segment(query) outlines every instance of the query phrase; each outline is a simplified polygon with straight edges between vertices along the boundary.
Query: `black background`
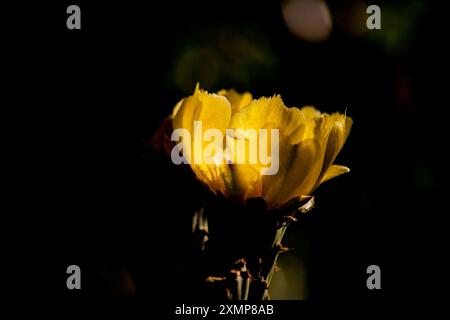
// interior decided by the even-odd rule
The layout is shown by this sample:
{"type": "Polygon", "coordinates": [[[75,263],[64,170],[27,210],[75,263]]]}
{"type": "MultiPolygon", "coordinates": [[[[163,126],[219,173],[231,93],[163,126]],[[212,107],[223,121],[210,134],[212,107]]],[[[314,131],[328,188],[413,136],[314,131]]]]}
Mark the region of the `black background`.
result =
{"type": "Polygon", "coordinates": [[[31,287],[28,280],[14,287],[21,293],[27,293],[37,298],[44,292],[54,298],[65,297],[66,301],[79,301],[80,297],[110,296],[105,280],[98,277],[98,270],[107,265],[110,269],[126,267],[134,273],[140,298],[156,293],[164,301],[171,301],[173,290],[170,275],[178,254],[177,247],[190,218],[183,213],[198,206],[202,189],[168,163],[153,156],[147,141],[178,100],[187,94],[167,79],[176,58],[177,45],[186,37],[219,26],[257,25],[278,57],[276,71],[243,83],[230,83],[221,78],[210,91],[226,87],[252,91],[256,97],[280,93],[288,106],[312,104],[324,111],[345,110],[354,120],[354,128],[337,162],[351,167],[351,173],[324,185],[317,191],[317,208],[289,232],[305,232],[309,240],[309,298],[315,301],[358,300],[380,301],[385,299],[424,298],[437,295],[436,291],[425,289],[440,277],[440,267],[434,255],[440,235],[433,232],[440,211],[435,209],[442,178],[438,169],[444,161],[436,146],[443,130],[440,71],[443,67],[440,48],[444,39],[438,26],[437,9],[429,5],[417,28],[409,48],[393,55],[335,30],[328,42],[313,45],[297,40],[287,30],[280,15],[278,1],[256,4],[240,1],[196,3],[146,2],[75,1],[82,9],[82,30],[67,30],[65,11],[70,2],[17,5],[6,35],[11,44],[6,63],[11,67],[10,80],[12,98],[9,102],[16,121],[7,135],[13,147],[14,176],[11,189],[19,192],[9,213],[19,230],[12,238],[13,270],[17,264],[24,269],[22,276],[38,268],[31,287]],[[66,290],[66,266],[79,264],[83,273],[83,290],[76,292],[66,290]],[[382,272],[382,291],[367,291],[365,270],[370,263],[380,265],[382,272]],[[397,81],[406,75],[410,102],[404,103],[398,99],[397,81]]]}

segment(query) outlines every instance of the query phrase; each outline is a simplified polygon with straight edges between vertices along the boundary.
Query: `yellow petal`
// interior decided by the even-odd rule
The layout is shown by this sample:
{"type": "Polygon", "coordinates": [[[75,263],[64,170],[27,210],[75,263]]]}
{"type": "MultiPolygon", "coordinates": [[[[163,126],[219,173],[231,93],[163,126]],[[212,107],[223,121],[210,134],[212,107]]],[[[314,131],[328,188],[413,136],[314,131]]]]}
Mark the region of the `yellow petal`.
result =
{"type": "Polygon", "coordinates": [[[305,117],[298,108],[287,108],[284,104],[280,96],[273,96],[275,97],[268,98],[264,97],[257,100],[254,100],[248,105],[232,116],[230,124],[231,128],[246,130],[250,129],[277,128],[283,129],[284,133],[292,143],[298,142],[303,136],[305,121],[305,117]]]}
{"type": "Polygon", "coordinates": [[[252,97],[251,93],[247,92],[240,94],[236,91],[232,89],[228,90],[221,89],[218,93],[220,95],[225,96],[230,103],[231,105],[232,110],[232,114],[236,113],[237,112],[252,101],[252,97]]]}
{"type": "Polygon", "coordinates": [[[291,144],[288,137],[280,129],[279,146],[279,170],[277,174],[273,175],[266,175],[262,177],[263,185],[262,195],[269,207],[279,207],[292,198],[296,196],[306,195],[310,193],[315,184],[321,169],[320,146],[317,140],[313,139],[307,139],[298,144],[291,144]]]}
{"type": "Polygon", "coordinates": [[[321,116],[321,112],[316,109],[312,106],[305,106],[301,108],[300,111],[305,120],[310,120],[321,116]]]}
{"type": "Polygon", "coordinates": [[[350,170],[349,168],[344,166],[338,165],[332,165],[326,172],[322,179],[321,178],[320,184],[333,178],[338,176],[349,172],[350,170]]]}
{"type": "MultiPolygon", "coordinates": [[[[208,143],[203,141],[201,134],[210,129],[217,129],[224,135],[231,116],[231,108],[229,102],[225,97],[214,94],[209,94],[208,92],[200,90],[197,87],[193,95],[184,99],[175,107],[173,121],[173,130],[181,128],[189,131],[191,135],[191,145],[194,146],[194,141],[202,141],[202,148],[198,149],[193,147],[196,153],[200,152],[205,148],[208,143]],[[201,121],[202,128],[202,132],[197,132],[194,129],[194,125],[195,121],[201,121]]],[[[193,162],[195,161],[190,153],[186,156],[193,162]]]]}
{"type": "Polygon", "coordinates": [[[172,112],[171,116],[172,120],[176,115],[181,107],[183,103],[184,99],[183,99],[179,101],[175,106],[172,112]]]}
{"type": "MultiPolygon", "coordinates": [[[[246,130],[253,129],[279,129],[279,172],[274,175],[266,175],[262,177],[262,195],[270,207],[279,206],[293,197],[309,194],[313,189],[321,172],[324,148],[317,138],[322,130],[322,125],[324,120],[319,111],[310,106],[301,109],[285,107],[283,102],[278,95],[271,98],[262,98],[254,100],[231,117],[230,128],[246,130]]],[[[258,170],[262,167],[259,163],[253,167],[258,170]]]]}
{"type": "Polygon", "coordinates": [[[230,164],[229,168],[231,176],[231,183],[226,190],[227,195],[231,198],[236,200],[239,202],[243,202],[251,198],[261,197],[262,191],[262,181],[260,173],[255,167],[249,164],[230,164]]]}
{"type": "MultiPolygon", "coordinates": [[[[262,187],[262,181],[260,173],[260,166],[257,160],[257,155],[254,154],[250,156],[251,143],[248,136],[243,135],[240,133],[229,134],[226,138],[227,158],[231,163],[227,165],[229,170],[230,178],[229,183],[226,184],[226,193],[232,198],[242,202],[250,198],[261,197],[262,187]]],[[[255,132],[252,138],[254,143],[258,137],[255,132]]],[[[255,144],[253,147],[257,147],[255,144]]]]}
{"type": "Polygon", "coordinates": [[[223,96],[208,93],[208,92],[196,89],[193,95],[181,101],[175,106],[173,118],[173,125],[174,129],[183,128],[193,132],[194,125],[194,121],[203,121],[203,132],[210,128],[218,129],[224,133],[231,116],[231,106],[227,99],[223,96]]]}
{"type": "Polygon", "coordinates": [[[283,178],[275,200],[273,205],[279,207],[294,197],[297,197],[310,194],[314,187],[320,173],[321,165],[321,152],[319,142],[315,139],[307,139],[296,145],[291,145],[292,150],[286,155],[280,153],[280,157],[289,157],[288,161],[283,161],[283,165],[280,164],[280,170],[282,170],[283,178]]]}
{"type": "Polygon", "coordinates": [[[335,160],[338,154],[342,148],[350,132],[352,124],[352,119],[344,115],[337,113],[325,118],[326,124],[323,126],[326,128],[322,133],[322,139],[325,143],[326,140],[326,146],[324,152],[324,158],[323,165],[319,179],[316,185],[316,187],[322,182],[324,177],[328,170],[335,160]]]}
{"type": "Polygon", "coordinates": [[[236,202],[243,203],[248,199],[252,198],[261,197],[262,183],[260,174],[253,166],[246,164],[222,164],[218,165],[194,165],[193,169],[200,181],[204,182],[215,194],[218,190],[226,197],[231,200],[236,202]]]}
{"type": "Polygon", "coordinates": [[[203,151],[211,142],[203,141],[202,133],[209,129],[218,129],[224,137],[231,115],[231,105],[225,97],[215,94],[211,94],[201,90],[197,87],[193,95],[180,101],[175,108],[173,114],[173,129],[185,129],[189,131],[191,135],[191,146],[194,152],[186,148],[183,149],[186,157],[191,163],[191,167],[199,180],[208,185],[212,191],[224,191],[224,184],[223,177],[226,168],[216,164],[204,164],[205,160],[198,154],[202,155],[203,151]],[[194,121],[201,121],[202,127],[202,132],[197,132],[194,128],[194,121]],[[196,150],[194,141],[200,141],[200,148],[196,150]],[[195,160],[200,160],[198,164],[195,160]]]}

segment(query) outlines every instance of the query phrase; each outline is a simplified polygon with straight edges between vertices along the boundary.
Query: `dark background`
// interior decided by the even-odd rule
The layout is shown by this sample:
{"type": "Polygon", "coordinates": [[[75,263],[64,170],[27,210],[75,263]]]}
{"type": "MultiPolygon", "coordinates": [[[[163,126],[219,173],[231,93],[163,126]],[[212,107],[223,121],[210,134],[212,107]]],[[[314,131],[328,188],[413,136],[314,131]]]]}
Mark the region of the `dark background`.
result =
{"type": "MultiPolygon", "coordinates": [[[[43,289],[55,297],[99,297],[125,294],[130,290],[139,297],[148,297],[154,293],[170,300],[178,290],[170,278],[180,254],[178,249],[190,227],[189,214],[201,204],[202,187],[192,182],[190,175],[177,169],[169,162],[156,156],[150,145],[151,136],[179,99],[191,93],[197,80],[209,92],[228,87],[251,92],[257,97],[280,93],[288,106],[314,105],[323,112],[345,111],[355,120],[352,132],[337,162],[351,168],[351,173],[322,185],[316,192],[317,207],[288,231],[286,242],[293,245],[308,270],[306,280],[307,298],[312,300],[424,298],[437,293],[423,288],[440,277],[439,265],[434,255],[440,235],[433,232],[440,211],[435,209],[443,178],[438,168],[444,161],[437,145],[444,129],[441,81],[443,29],[438,28],[437,8],[422,1],[404,1],[395,5],[381,2],[382,30],[356,36],[347,33],[335,21],[328,41],[312,43],[297,38],[286,28],[278,1],[255,3],[230,0],[222,3],[156,2],[65,1],[18,6],[7,33],[12,49],[6,62],[11,68],[12,108],[18,122],[8,134],[18,140],[13,149],[18,156],[12,188],[20,193],[11,212],[21,231],[15,238],[22,249],[12,250],[26,268],[38,264],[44,272],[36,277],[40,284],[30,289],[27,282],[15,289],[38,296],[43,289]],[[69,264],[79,264],[82,270],[82,291],[67,291],[65,270],[69,264]],[[67,31],[65,10],[69,4],[79,4],[82,12],[82,30],[67,31]],[[366,267],[372,264],[380,265],[382,274],[382,291],[369,291],[366,287],[366,267]],[[131,275],[135,288],[122,287],[123,273],[131,275]]],[[[333,17],[343,3],[328,2],[333,17]]]]}

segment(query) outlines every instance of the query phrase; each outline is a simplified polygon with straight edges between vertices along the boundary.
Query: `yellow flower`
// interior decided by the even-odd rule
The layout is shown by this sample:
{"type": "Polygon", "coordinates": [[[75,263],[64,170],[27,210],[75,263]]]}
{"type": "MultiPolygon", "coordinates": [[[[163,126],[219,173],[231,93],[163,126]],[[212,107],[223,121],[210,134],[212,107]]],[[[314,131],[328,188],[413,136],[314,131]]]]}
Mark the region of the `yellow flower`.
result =
{"type": "MultiPolygon", "coordinates": [[[[230,163],[219,158],[211,163],[190,161],[190,166],[199,180],[205,184],[215,193],[219,192],[232,201],[243,202],[251,198],[260,197],[265,200],[269,208],[278,208],[293,198],[309,195],[323,182],[349,171],[347,167],[333,164],[348,136],[352,125],[352,119],[343,114],[335,113],[331,114],[321,113],[309,105],[302,108],[287,108],[279,95],[268,98],[264,97],[253,101],[250,93],[240,94],[233,90],[222,90],[215,94],[199,89],[198,84],[193,95],[182,100],[176,105],[172,114],[173,129],[185,129],[194,134],[190,136],[191,141],[181,141],[193,145],[201,141],[200,152],[208,147],[209,142],[197,140],[199,133],[195,131],[194,122],[201,121],[203,132],[209,129],[218,129],[224,138],[237,141],[239,137],[226,136],[226,129],[256,130],[265,129],[278,129],[279,171],[273,175],[262,175],[261,170],[268,166],[259,160],[255,163],[238,163],[234,161],[230,163]]],[[[194,160],[197,150],[183,147],[184,156],[194,160]]],[[[245,140],[246,148],[250,142],[245,140]]],[[[229,141],[223,143],[228,147],[229,141]]],[[[234,154],[232,160],[239,155],[234,154]]]]}

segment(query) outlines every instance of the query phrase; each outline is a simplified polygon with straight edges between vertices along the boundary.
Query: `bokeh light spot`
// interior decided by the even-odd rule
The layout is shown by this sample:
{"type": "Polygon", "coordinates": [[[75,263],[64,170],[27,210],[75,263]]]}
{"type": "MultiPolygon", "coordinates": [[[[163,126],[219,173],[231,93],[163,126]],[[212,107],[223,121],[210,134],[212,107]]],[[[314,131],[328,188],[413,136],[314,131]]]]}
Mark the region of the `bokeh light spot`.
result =
{"type": "Polygon", "coordinates": [[[282,12],[284,20],[289,30],[297,37],[303,40],[313,42],[320,42],[326,40],[329,36],[332,30],[332,19],[330,11],[326,3],[321,0],[287,0],[282,3],[282,12]]]}

